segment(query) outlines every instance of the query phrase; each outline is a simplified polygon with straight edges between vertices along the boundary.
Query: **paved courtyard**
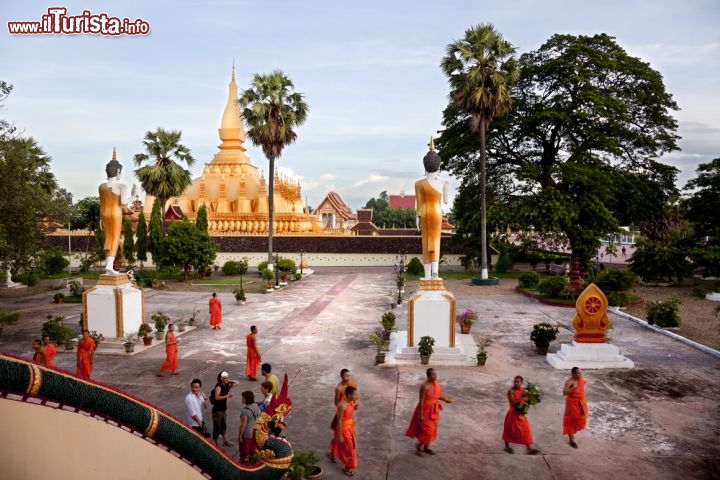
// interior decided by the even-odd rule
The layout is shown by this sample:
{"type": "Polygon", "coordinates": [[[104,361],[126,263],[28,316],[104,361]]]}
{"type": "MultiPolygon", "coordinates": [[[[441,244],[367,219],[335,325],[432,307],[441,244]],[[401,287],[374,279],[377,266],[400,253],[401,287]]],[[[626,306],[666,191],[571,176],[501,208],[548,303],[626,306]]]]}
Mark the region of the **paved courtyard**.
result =
{"type": "MultiPolygon", "coordinates": [[[[311,449],[321,455],[326,479],[345,478],[339,466],[330,464],[323,455],[330,438],[329,425],[333,415],[333,391],[341,368],[348,368],[360,385],[360,408],[357,414],[360,465],[355,478],[372,479],[475,479],[482,478],[593,479],[601,477],[623,479],[720,479],[720,359],[613,314],[612,342],[636,363],[633,370],[585,371],[590,414],[587,429],[575,436],[580,449],[571,449],[562,435],[562,385],[570,372],[553,370],[534,350],[528,336],[533,324],[544,320],[569,326],[575,310],[544,305],[506,290],[457,287],[458,308],[473,307],[481,315],[471,334],[490,335],[495,340],[485,367],[436,367],[445,393],[455,399],[441,414],[438,440],[433,446],[439,455],[420,458],[414,454],[413,441],[403,436],[426,372],[423,366],[377,367],[367,337],[379,324],[380,316],[388,307],[387,292],[395,285],[392,269],[361,269],[323,269],[272,294],[249,295],[247,305],[237,305],[231,294],[220,294],[224,309],[223,330],[216,331],[207,327],[207,293],[149,290],[146,294],[146,315],[159,311],[186,318],[198,307],[202,321],[199,328],[180,337],[180,376],[155,377],[165,353],[161,345],[132,356],[96,355],[94,378],[149,401],[183,420],[183,401],[191,378],[200,377],[206,394],[222,369],[241,382],[229,404],[229,429],[234,439],[238,427],[241,391],[250,389],[259,394],[259,385],[244,378],[245,336],[251,325],[258,325],[263,360],[271,363],[276,374],[288,373],[294,409],[285,434],[296,448],[311,449]],[[541,385],[546,398],[528,414],[539,456],[504,454],[500,437],[507,404],[505,392],[516,374],[541,385]]],[[[51,305],[51,293],[0,299],[3,309],[23,310],[22,324],[7,328],[0,340],[0,351],[30,356],[30,345],[47,313],[63,313],[70,322],[79,320],[80,305],[51,305]]],[[[59,353],[56,365],[74,371],[74,353],[59,353]]],[[[573,338],[570,330],[564,327],[550,349],[551,353],[573,338]]],[[[405,329],[405,309],[399,308],[398,329],[405,329]]],[[[237,459],[237,447],[225,447],[228,454],[237,459]]],[[[454,282],[445,282],[452,291],[454,282]]]]}

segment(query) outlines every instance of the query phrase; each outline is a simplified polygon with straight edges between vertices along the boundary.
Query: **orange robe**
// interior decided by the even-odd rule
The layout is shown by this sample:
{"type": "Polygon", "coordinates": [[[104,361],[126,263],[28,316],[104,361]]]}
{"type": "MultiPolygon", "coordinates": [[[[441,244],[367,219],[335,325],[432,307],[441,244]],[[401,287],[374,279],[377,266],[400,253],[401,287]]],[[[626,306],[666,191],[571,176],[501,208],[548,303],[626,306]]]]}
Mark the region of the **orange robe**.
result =
{"type": "MultiPolygon", "coordinates": [[[[104,251],[107,256],[116,256],[120,240],[122,225],[122,216],[123,210],[121,204],[121,196],[115,193],[108,187],[107,183],[104,183],[99,186],[100,212],[100,217],[105,236],[104,251]]],[[[112,268],[112,264],[107,267],[112,268]]]]}
{"type": "Polygon", "coordinates": [[[588,412],[587,401],[585,395],[585,386],[586,382],[584,378],[580,378],[576,389],[570,394],[565,397],[565,409],[563,419],[563,435],[573,435],[580,430],[585,429],[588,412]]]}
{"type": "Polygon", "coordinates": [[[33,357],[33,362],[41,366],[48,367],[46,354],[41,350],[38,351],[36,351],[33,357]]]}
{"type": "Polygon", "coordinates": [[[83,379],[90,379],[93,368],[93,352],[96,347],[94,340],[90,337],[84,337],[79,340],[78,345],[76,375],[83,379]]]}
{"type": "Polygon", "coordinates": [[[57,353],[57,348],[54,344],[50,343],[46,345],[45,346],[45,350],[46,360],[47,366],[54,367],[54,359],[57,353]]]}
{"type": "Polygon", "coordinates": [[[209,301],[210,315],[209,325],[213,326],[219,326],[222,322],[222,309],[220,300],[213,296],[209,301]]]}
{"type": "Polygon", "coordinates": [[[440,412],[443,408],[438,399],[442,396],[442,388],[436,380],[427,391],[423,400],[423,406],[422,415],[425,421],[421,422],[419,418],[419,411],[420,403],[416,406],[409,426],[405,434],[405,436],[417,439],[420,444],[427,446],[437,438],[437,428],[440,412]]]}
{"type": "Polygon", "coordinates": [[[246,375],[252,378],[256,378],[257,374],[257,370],[261,361],[261,357],[257,351],[254,344],[253,339],[253,334],[249,333],[246,337],[247,352],[246,363],[246,375]]]}
{"type": "Polygon", "coordinates": [[[442,214],[441,203],[443,192],[435,189],[426,178],[415,182],[417,210],[422,241],[423,261],[424,264],[439,261],[440,253],[440,242],[442,226],[442,214]]]}
{"type": "MultiPolygon", "coordinates": [[[[334,402],[336,406],[345,398],[345,389],[343,388],[344,389],[340,389],[340,391],[336,390],[335,401],[336,402],[334,402]]],[[[351,386],[357,390],[358,386],[357,382],[350,380],[346,386],[346,387],[351,386]]]]}
{"type": "Polygon", "coordinates": [[[173,332],[168,331],[165,338],[166,346],[166,359],[161,367],[160,371],[169,371],[173,372],[177,370],[178,366],[178,356],[177,358],[178,350],[176,337],[173,332]]]}
{"type": "Polygon", "coordinates": [[[518,391],[513,391],[513,404],[511,404],[504,420],[504,427],[502,436],[502,440],[509,443],[528,445],[532,445],[532,435],[530,425],[525,415],[518,412],[515,408],[514,404],[521,402],[524,394],[524,388],[521,387],[518,391]]]}
{"type": "Polygon", "coordinates": [[[341,444],[338,440],[338,433],[336,429],[332,440],[328,448],[328,455],[339,460],[346,468],[353,469],[358,467],[357,455],[356,432],[354,418],[354,404],[350,403],[344,410],[342,419],[341,434],[344,441],[341,444]]]}

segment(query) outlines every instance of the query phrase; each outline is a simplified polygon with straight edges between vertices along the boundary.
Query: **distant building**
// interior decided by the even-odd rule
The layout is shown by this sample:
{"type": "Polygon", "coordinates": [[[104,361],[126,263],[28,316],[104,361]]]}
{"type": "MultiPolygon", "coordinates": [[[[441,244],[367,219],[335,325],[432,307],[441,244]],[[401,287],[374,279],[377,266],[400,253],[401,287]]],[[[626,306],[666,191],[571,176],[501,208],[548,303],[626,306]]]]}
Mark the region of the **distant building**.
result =
{"type": "Polygon", "coordinates": [[[356,223],[356,216],[335,191],[330,191],[313,212],[321,222],[324,229],[329,229],[349,228],[356,223]]]}
{"type": "Polygon", "coordinates": [[[392,194],[388,196],[388,205],[390,208],[403,209],[416,209],[416,200],[415,195],[407,195],[403,194],[395,195],[392,194]]]}

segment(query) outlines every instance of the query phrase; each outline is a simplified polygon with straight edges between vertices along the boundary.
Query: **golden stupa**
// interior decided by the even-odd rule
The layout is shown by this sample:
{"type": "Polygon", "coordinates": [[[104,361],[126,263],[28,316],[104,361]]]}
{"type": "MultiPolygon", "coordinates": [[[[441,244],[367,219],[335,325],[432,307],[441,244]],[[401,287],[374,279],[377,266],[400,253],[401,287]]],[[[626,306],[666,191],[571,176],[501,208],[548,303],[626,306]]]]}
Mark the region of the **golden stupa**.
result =
{"type": "MultiPolygon", "coordinates": [[[[233,67],[227,101],[218,131],[221,143],[212,161],[205,165],[202,175],[194,180],[181,196],[170,198],[167,205],[171,215],[185,215],[193,222],[196,218],[198,209],[204,204],[207,208],[210,233],[260,234],[268,232],[268,198],[264,176],[245,154],[245,133],[240,110],[237,103],[238,91],[233,67]]],[[[301,187],[298,181],[275,174],[274,186],[274,210],[273,233],[323,232],[321,222],[315,217],[304,211],[301,198],[301,187]]],[[[148,195],[144,206],[152,206],[153,199],[148,195]]]]}

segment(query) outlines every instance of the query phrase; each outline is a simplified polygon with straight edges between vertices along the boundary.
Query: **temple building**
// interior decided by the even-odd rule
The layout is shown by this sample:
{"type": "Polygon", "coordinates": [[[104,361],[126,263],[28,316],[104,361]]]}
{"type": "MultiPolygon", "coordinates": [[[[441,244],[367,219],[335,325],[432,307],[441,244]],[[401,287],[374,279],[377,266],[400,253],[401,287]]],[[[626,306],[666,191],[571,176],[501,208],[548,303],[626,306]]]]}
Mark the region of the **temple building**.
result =
{"type": "Polygon", "coordinates": [[[326,196],[318,205],[314,212],[316,216],[322,223],[323,228],[328,229],[350,229],[356,222],[356,216],[340,197],[338,193],[332,190],[326,196]]]}
{"type": "MultiPolygon", "coordinates": [[[[170,198],[166,209],[186,216],[193,222],[201,205],[207,205],[209,233],[266,234],[268,226],[268,199],[266,179],[246,155],[244,126],[240,110],[237,103],[238,91],[233,67],[227,100],[218,132],[221,142],[212,161],[205,165],[202,175],[194,180],[181,196],[170,198]]],[[[302,203],[301,187],[299,181],[284,177],[276,173],[274,181],[274,205],[273,230],[277,233],[323,232],[323,227],[318,218],[306,212],[302,203]]],[[[144,206],[149,219],[154,198],[147,194],[144,206]]]]}

